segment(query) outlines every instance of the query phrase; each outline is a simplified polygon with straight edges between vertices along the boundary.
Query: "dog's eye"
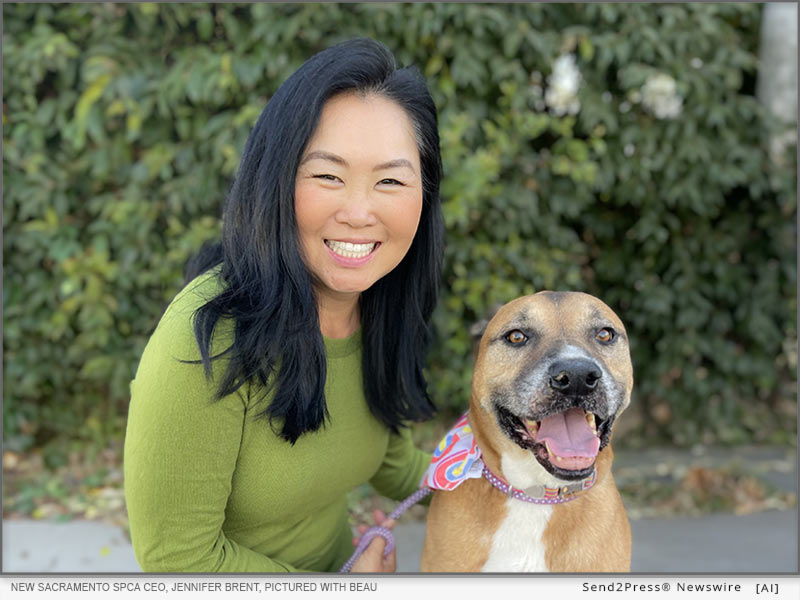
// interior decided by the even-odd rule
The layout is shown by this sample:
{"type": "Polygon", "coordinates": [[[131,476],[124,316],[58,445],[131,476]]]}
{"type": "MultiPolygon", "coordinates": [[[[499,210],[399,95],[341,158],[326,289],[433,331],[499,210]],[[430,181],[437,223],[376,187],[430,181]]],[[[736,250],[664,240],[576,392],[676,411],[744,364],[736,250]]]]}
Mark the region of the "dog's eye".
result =
{"type": "Polygon", "coordinates": [[[520,330],[513,330],[506,335],[506,340],[514,345],[520,345],[527,341],[528,337],[520,330]]]}
{"type": "Polygon", "coordinates": [[[599,330],[595,336],[598,341],[604,344],[607,344],[614,340],[616,336],[616,332],[611,328],[607,327],[599,330]]]}

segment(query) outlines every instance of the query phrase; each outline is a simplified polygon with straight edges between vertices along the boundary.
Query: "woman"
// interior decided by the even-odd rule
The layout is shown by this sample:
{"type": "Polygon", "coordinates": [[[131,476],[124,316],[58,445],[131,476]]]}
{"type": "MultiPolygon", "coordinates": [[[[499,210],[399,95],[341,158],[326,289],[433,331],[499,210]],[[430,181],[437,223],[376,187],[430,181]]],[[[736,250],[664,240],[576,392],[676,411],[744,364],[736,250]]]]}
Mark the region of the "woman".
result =
{"type": "MultiPolygon", "coordinates": [[[[397,69],[391,54],[377,42],[359,38],[320,52],[300,67],[271,98],[250,135],[224,213],[221,245],[205,250],[190,269],[191,282],[172,300],[144,352],[132,388],[125,452],[125,480],[131,535],[137,559],[145,571],[336,571],[353,551],[346,510],[346,493],[367,480],[383,495],[402,500],[416,489],[430,457],[413,447],[405,423],[431,417],[434,411],[422,372],[441,270],[443,226],[438,194],[441,171],[436,110],[422,77],[412,68],[397,69]]],[[[376,537],[352,571],[393,571],[395,555],[382,559],[383,540],[376,537]]]]}

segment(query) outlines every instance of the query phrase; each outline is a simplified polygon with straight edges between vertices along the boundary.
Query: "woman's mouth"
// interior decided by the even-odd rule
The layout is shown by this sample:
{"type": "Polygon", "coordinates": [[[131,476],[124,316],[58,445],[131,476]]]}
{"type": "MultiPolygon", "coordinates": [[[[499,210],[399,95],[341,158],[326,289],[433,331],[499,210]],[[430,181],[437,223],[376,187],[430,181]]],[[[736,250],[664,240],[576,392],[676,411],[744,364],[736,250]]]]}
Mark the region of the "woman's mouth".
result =
{"type": "Polygon", "coordinates": [[[325,244],[336,254],[343,257],[357,259],[366,257],[374,251],[380,242],[358,243],[345,242],[334,240],[325,239],[325,244]]]}
{"type": "Polygon", "coordinates": [[[359,267],[371,261],[377,250],[380,246],[381,242],[372,241],[368,242],[354,242],[326,239],[324,241],[330,256],[339,266],[351,268],[359,267]]]}

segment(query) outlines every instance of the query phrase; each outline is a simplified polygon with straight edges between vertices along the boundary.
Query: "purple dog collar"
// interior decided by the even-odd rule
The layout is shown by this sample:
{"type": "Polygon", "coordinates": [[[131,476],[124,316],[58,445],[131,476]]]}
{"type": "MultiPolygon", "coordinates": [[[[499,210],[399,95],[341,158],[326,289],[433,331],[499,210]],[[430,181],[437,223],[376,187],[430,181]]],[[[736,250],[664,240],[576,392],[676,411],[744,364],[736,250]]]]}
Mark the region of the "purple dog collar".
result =
{"type": "Polygon", "coordinates": [[[544,504],[548,505],[565,503],[578,498],[577,492],[588,490],[593,486],[596,480],[597,471],[595,469],[589,477],[579,482],[558,488],[554,488],[544,487],[544,492],[542,497],[536,498],[529,496],[520,490],[514,488],[492,473],[490,469],[484,463],[483,468],[483,476],[496,488],[509,497],[535,504],[544,504]]]}

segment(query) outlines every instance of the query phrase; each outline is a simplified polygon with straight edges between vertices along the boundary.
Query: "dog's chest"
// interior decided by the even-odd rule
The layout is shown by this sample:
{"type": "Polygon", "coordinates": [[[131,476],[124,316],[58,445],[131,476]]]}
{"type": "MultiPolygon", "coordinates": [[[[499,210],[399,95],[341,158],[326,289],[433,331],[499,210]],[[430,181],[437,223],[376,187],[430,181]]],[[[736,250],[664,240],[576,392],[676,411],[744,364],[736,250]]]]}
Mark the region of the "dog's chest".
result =
{"type": "Polygon", "coordinates": [[[506,500],[507,515],[493,536],[488,558],[481,570],[485,572],[546,572],[545,549],[542,538],[548,522],[552,514],[553,506],[533,504],[510,498],[506,500]]]}

